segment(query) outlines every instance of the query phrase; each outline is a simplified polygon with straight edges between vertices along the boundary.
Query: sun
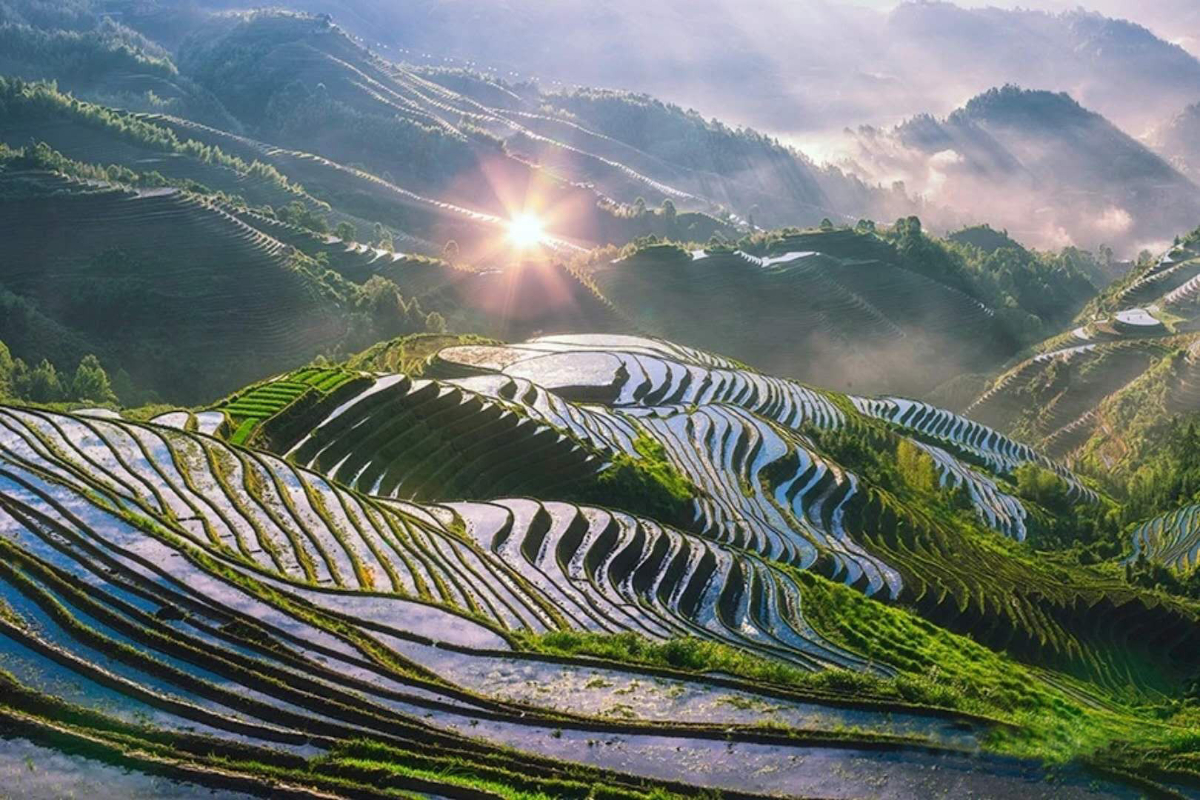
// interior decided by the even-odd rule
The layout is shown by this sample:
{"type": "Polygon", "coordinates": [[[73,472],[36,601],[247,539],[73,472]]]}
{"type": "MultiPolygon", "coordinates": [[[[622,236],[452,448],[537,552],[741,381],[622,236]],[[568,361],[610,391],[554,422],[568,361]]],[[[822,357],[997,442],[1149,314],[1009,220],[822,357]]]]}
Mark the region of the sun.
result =
{"type": "Polygon", "coordinates": [[[512,218],[508,224],[508,232],[507,237],[509,241],[516,249],[523,250],[532,248],[542,243],[545,238],[544,226],[540,219],[530,214],[523,214],[512,218]]]}

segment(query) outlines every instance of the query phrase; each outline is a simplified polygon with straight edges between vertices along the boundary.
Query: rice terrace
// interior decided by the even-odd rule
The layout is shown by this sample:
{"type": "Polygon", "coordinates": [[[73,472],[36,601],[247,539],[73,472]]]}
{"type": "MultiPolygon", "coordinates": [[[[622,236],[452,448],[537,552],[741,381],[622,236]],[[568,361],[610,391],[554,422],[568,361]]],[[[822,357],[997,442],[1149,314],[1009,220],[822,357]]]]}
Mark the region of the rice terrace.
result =
{"type": "Polygon", "coordinates": [[[1179,0],[1053,2],[564,0],[282,0],[0,0],[0,798],[826,799],[1200,798],[1200,13],[1179,0]]]}

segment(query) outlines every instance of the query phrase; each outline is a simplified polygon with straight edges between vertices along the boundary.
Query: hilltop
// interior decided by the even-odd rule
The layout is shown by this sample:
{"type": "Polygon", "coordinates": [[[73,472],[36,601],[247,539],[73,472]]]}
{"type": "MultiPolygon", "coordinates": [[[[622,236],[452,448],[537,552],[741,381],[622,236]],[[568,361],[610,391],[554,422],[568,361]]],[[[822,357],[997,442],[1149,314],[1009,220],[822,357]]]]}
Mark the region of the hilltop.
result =
{"type": "Polygon", "coordinates": [[[728,354],[779,374],[847,389],[923,394],[957,374],[984,372],[987,364],[999,364],[1071,318],[1095,294],[1101,268],[1091,255],[1072,250],[1040,255],[1013,244],[995,253],[936,238],[922,230],[919,220],[910,217],[887,228],[865,221],[854,229],[790,230],[744,239],[736,245],[690,250],[667,244],[646,246],[609,263],[601,261],[587,268],[588,277],[605,297],[641,328],[703,349],[724,346],[728,354]]]}
{"type": "Polygon", "coordinates": [[[910,178],[909,191],[933,194],[946,213],[973,222],[984,217],[1004,225],[1022,239],[1045,246],[1068,244],[1094,248],[1104,244],[1127,251],[1151,242],[1164,242],[1200,217],[1200,188],[1159,156],[1066,94],[1026,90],[1010,85],[981,94],[942,120],[926,114],[914,118],[889,131],[861,127],[853,136],[855,164],[868,175],[878,171],[900,172],[910,178]]]}

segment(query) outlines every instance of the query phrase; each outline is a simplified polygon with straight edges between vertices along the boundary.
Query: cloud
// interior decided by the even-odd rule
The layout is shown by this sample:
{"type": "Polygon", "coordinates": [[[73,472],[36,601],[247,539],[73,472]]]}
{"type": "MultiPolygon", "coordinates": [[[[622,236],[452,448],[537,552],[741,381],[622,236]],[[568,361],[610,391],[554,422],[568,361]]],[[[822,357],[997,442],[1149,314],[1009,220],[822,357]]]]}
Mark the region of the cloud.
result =
{"type": "Polygon", "coordinates": [[[1127,233],[1133,228],[1134,220],[1130,213],[1124,209],[1113,206],[1104,211],[1095,222],[1095,228],[1099,232],[1113,236],[1122,236],[1127,233]]]}

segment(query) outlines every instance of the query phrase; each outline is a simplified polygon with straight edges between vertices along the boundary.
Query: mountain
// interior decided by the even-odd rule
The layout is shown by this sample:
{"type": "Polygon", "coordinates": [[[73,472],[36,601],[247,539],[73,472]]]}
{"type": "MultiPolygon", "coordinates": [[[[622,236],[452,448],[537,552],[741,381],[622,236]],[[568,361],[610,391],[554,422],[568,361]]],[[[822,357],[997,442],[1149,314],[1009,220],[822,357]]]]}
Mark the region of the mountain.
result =
{"type": "Polygon", "coordinates": [[[1195,300],[1200,282],[1200,233],[1179,236],[1171,250],[1158,259],[1144,257],[1133,271],[1092,301],[1068,331],[1044,341],[1024,358],[995,375],[977,392],[937,393],[954,401],[964,414],[1046,451],[1119,501],[1112,520],[1129,534],[1134,548],[1124,559],[1127,581],[1140,585],[1195,596],[1194,578],[1197,559],[1196,512],[1200,498],[1195,489],[1198,474],[1196,426],[1200,419],[1200,395],[1196,391],[1200,346],[1195,300]]]}
{"type": "Polygon", "coordinates": [[[438,190],[423,185],[424,196],[361,168],[163,114],[134,114],[75,99],[48,84],[0,79],[0,143],[40,145],[10,150],[6,198],[0,199],[0,216],[22,246],[0,261],[0,283],[24,311],[0,327],[0,339],[29,366],[46,359],[64,371],[92,353],[137,396],[185,403],[205,401],[263,373],[293,368],[318,355],[361,349],[377,339],[444,327],[508,340],[543,333],[640,329],[703,347],[726,346],[732,355],[793,377],[825,380],[836,386],[923,394],[961,369],[984,373],[1066,321],[1095,293],[1094,260],[1084,254],[1036,255],[1016,245],[1011,257],[952,252],[916,228],[904,254],[866,222],[858,229],[743,235],[732,225],[702,213],[659,208],[612,213],[592,204],[582,219],[609,220],[602,237],[640,236],[632,245],[584,253],[579,240],[553,238],[543,254],[515,252],[508,243],[506,219],[434,198],[438,190]],[[222,348],[183,352],[155,321],[168,306],[173,324],[193,324],[239,341],[256,330],[258,302],[265,302],[280,343],[238,350],[239,367],[230,368],[222,348]],[[187,300],[214,291],[213,274],[236,283],[256,274],[262,283],[253,295],[239,294],[247,315],[228,310],[229,325],[187,300]],[[173,241],[180,255],[221,266],[216,273],[180,266],[170,305],[160,297],[164,269],[159,240],[173,241]],[[774,309],[772,327],[714,324],[728,307],[774,309]],[[28,239],[45,233],[32,223],[47,215],[64,234],[57,250],[28,239]],[[113,306],[147,309],[127,316],[117,342],[104,340],[113,306]],[[119,263],[103,297],[97,299],[96,264],[119,263]],[[122,210],[76,221],[88,203],[122,210]],[[189,207],[187,227],[157,208],[189,207]],[[708,240],[708,252],[660,242],[708,240]],[[294,296],[296,274],[315,304],[294,296]],[[956,332],[976,328],[979,337],[965,342],[956,332]],[[781,334],[797,345],[781,351],[775,344],[781,334]],[[128,196],[138,197],[146,211],[134,214],[128,196]],[[213,263],[216,241],[229,243],[213,263]],[[1016,276],[1001,288],[996,274],[1016,276]],[[56,274],[53,292],[42,279],[56,274]]]}
{"type": "MultiPolygon", "coordinates": [[[[426,258],[406,256],[317,233],[214,194],[173,185],[156,172],[154,178],[79,164],[44,146],[33,152],[0,149],[0,227],[9,246],[0,261],[0,280],[6,313],[0,324],[0,340],[31,365],[45,358],[62,369],[94,353],[131,387],[127,402],[136,403],[143,395],[188,403],[216,396],[264,372],[295,367],[319,355],[360,348],[380,338],[452,325],[493,335],[527,335],[534,331],[614,328],[620,322],[616,311],[568,269],[551,263],[518,264],[505,271],[477,271],[426,258]]],[[[49,401],[63,398],[39,395],[30,399],[49,401]]]]}
{"type": "Polygon", "coordinates": [[[854,164],[865,174],[902,174],[910,191],[930,196],[953,214],[1001,222],[1019,237],[1040,245],[1072,243],[1091,248],[1104,244],[1127,250],[1169,240],[1176,230],[1189,228],[1200,215],[1200,188],[1156,154],[1065,94],[1023,90],[1011,85],[978,96],[943,120],[927,115],[916,117],[889,131],[862,127],[852,135],[854,164]]]}
{"type": "Polygon", "coordinates": [[[1180,46],[1196,56],[1200,56],[1200,10],[1187,0],[1151,0],[1140,4],[1132,13],[1128,4],[1117,0],[1095,0],[1088,7],[1113,15],[1133,14],[1138,22],[1148,27],[1164,40],[1180,46]]]}
{"type": "MultiPolygon", "coordinates": [[[[95,85],[104,70],[90,67],[85,75],[56,69],[53,56],[33,48],[29,68],[14,69],[15,76],[56,78],[60,89],[99,104],[195,123],[186,138],[217,140],[226,151],[250,146],[264,162],[270,154],[313,153],[424,197],[506,220],[526,209],[554,218],[557,234],[589,244],[621,243],[657,231],[621,211],[642,197],[653,208],[669,199],[683,214],[699,241],[724,228],[717,217],[729,212],[768,224],[815,224],[825,217],[853,221],[863,216],[889,218],[914,211],[912,200],[870,186],[836,169],[818,166],[799,152],[755,131],[732,127],[647,96],[595,90],[552,92],[463,70],[436,69],[387,60],[347,34],[329,19],[277,11],[216,14],[194,7],[175,15],[150,3],[121,8],[116,14],[131,37],[119,51],[147,71],[156,63],[212,106],[209,113],[146,88],[124,96],[95,85]]],[[[47,27],[21,22],[19,32],[79,38],[60,18],[25,13],[47,27]]],[[[117,24],[100,4],[80,3],[78,27],[100,31],[117,24]]],[[[434,241],[439,248],[453,236],[434,241]]]]}
{"type": "Polygon", "coordinates": [[[1200,148],[1197,144],[1197,136],[1200,132],[1200,103],[1190,105],[1156,130],[1151,137],[1151,141],[1156,151],[1166,158],[1182,172],[1192,177],[1200,175],[1200,148]]]}
{"type": "Polygon", "coordinates": [[[168,50],[135,30],[119,22],[101,4],[82,0],[51,4],[34,0],[4,0],[0,5],[0,75],[28,80],[53,80],[69,84],[76,91],[95,100],[144,110],[175,111],[212,124],[236,124],[216,100],[180,73],[168,50]]]}
{"type": "Polygon", "coordinates": [[[815,0],[734,4],[296,0],[265,10],[227,0],[0,0],[0,793],[22,796],[678,800],[720,797],[1196,797],[1200,780],[1200,231],[1184,114],[1146,145],[1124,133],[1192,102],[1199,62],[1141,28],[1081,10],[1057,14],[912,3],[884,12],[815,0]],[[855,160],[824,165],[765,130],[819,131],[858,122],[855,160]],[[730,120],[772,120],[760,131],[730,120]]]}
{"type": "Polygon", "coordinates": [[[991,8],[966,9],[942,2],[901,3],[888,17],[886,39],[894,44],[894,55],[921,53],[928,56],[926,76],[950,75],[955,86],[970,94],[1001,83],[1012,83],[1060,92],[1065,91],[1123,128],[1139,135],[1184,105],[1177,98],[1194,97],[1200,89],[1200,61],[1180,47],[1167,43],[1139,24],[1078,9],[1058,14],[1034,11],[991,8]]]}
{"type": "Polygon", "coordinates": [[[1055,13],[1020,9],[968,8],[945,2],[905,2],[886,12],[818,0],[786,3],[757,0],[734,7],[710,7],[699,15],[692,4],[671,0],[646,5],[622,0],[544,4],[527,0],[454,3],[434,0],[382,6],[362,0],[301,0],[293,5],[315,12],[331,14],[375,46],[389,45],[394,52],[440,65],[480,65],[504,75],[512,72],[553,85],[605,86],[669,97],[705,112],[800,138],[859,124],[886,125],[924,110],[944,116],[962,99],[1007,82],[1069,93],[1123,127],[1139,135],[1200,95],[1200,60],[1172,42],[1195,32],[1188,22],[1194,11],[1150,3],[1133,10],[1126,4],[1108,3],[1113,18],[1078,9],[1055,13]],[[1138,17],[1144,11],[1155,19],[1155,33],[1122,17],[1138,17]]]}
{"type": "Polygon", "coordinates": [[[87,748],[130,769],[132,783],[149,769],[195,784],[311,796],[382,796],[395,789],[447,795],[532,796],[684,797],[719,788],[752,797],[784,792],[858,796],[883,779],[903,793],[962,790],[1003,797],[1051,774],[1032,757],[1057,752],[1054,784],[1063,797],[1157,785],[1193,779],[1181,722],[1139,704],[1177,695],[1195,669],[1195,607],[1123,583],[1118,569],[1072,565],[1026,548],[1051,534],[1067,508],[1080,520],[1102,516],[1107,501],[1034,450],[960,417],[910,400],[839,395],[761,374],[720,356],[650,338],[567,335],[509,345],[434,341],[416,376],[378,369],[429,339],[404,339],[345,365],[307,368],[251,385],[206,411],[174,411],[145,424],[96,410],[75,414],[0,406],[0,636],[5,648],[3,723],[31,741],[87,748]],[[1035,500],[1020,474],[1056,490],[1035,500]],[[1082,723],[1087,743],[1058,744],[1082,723]]]}
{"type": "Polygon", "coordinates": [[[323,154],[336,160],[364,162],[369,170],[424,193],[507,218],[521,201],[533,202],[560,223],[557,232],[594,242],[612,241],[594,228],[596,193],[630,203],[639,195],[655,206],[669,199],[681,209],[707,211],[728,208],[744,216],[756,210],[766,224],[815,223],[826,215],[846,219],[912,207],[834,170],[818,168],[803,156],[756,132],[732,128],[646,96],[594,90],[555,94],[466,72],[423,69],[385,61],[322,19],[258,13],[247,17],[220,17],[180,47],[181,68],[222,100],[248,127],[263,138],[323,154]],[[397,141],[421,158],[395,158],[397,141]],[[557,185],[549,175],[564,175],[576,185],[557,185]],[[240,74],[255,74],[255,80],[229,80],[240,74]]]}
{"type": "Polygon", "coordinates": [[[44,357],[65,368],[90,353],[127,372],[137,384],[186,401],[243,382],[276,364],[301,363],[348,334],[347,306],[353,307],[353,293],[344,282],[329,279],[317,265],[208,199],[175,189],[131,189],[87,184],[44,169],[24,169],[20,158],[0,167],[0,226],[7,244],[0,265],[6,312],[0,324],[0,337],[33,364],[44,357]]]}

